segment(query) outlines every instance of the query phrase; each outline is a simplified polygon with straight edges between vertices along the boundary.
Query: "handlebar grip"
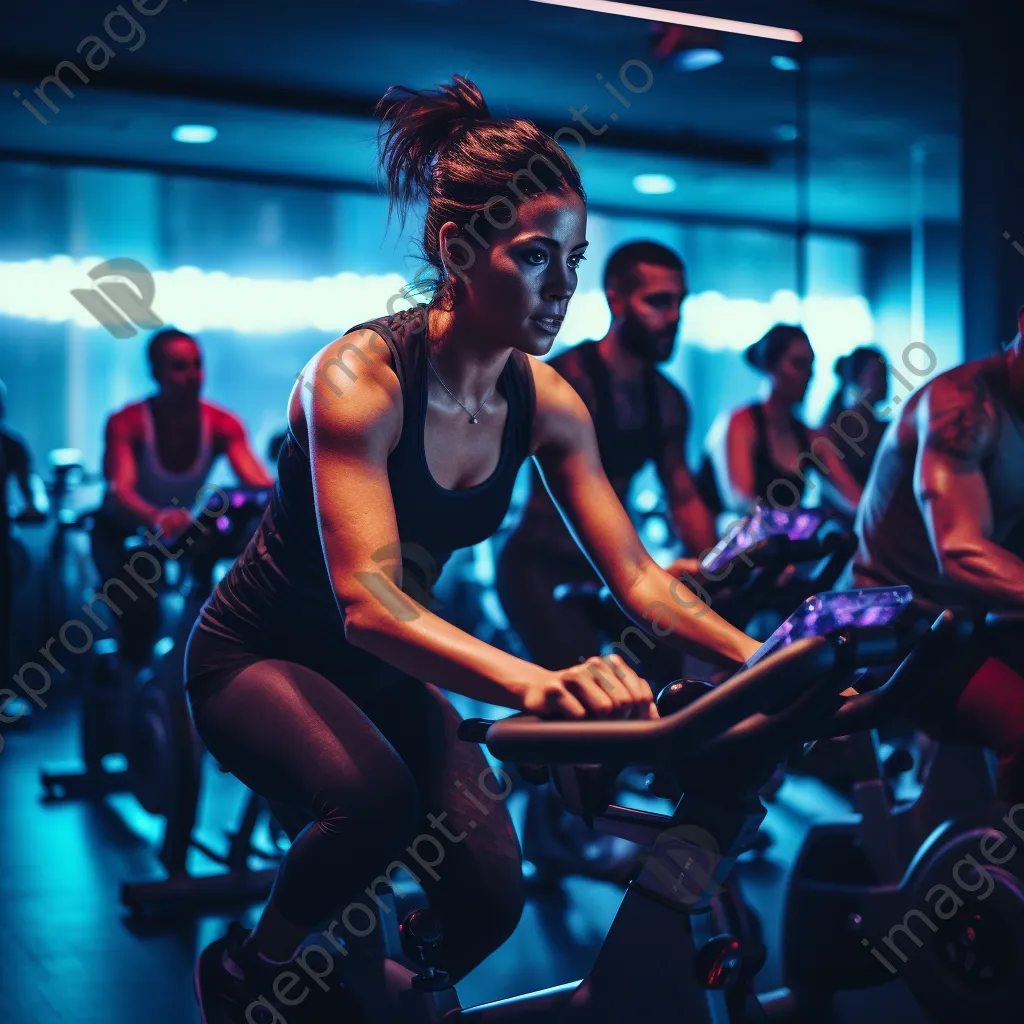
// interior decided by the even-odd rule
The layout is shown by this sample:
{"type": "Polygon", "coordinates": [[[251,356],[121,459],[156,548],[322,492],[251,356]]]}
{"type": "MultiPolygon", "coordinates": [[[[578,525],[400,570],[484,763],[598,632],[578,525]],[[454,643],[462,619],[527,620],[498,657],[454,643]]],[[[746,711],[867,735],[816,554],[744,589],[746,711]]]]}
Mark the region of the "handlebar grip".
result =
{"type": "Polygon", "coordinates": [[[1007,610],[1003,611],[996,611],[990,612],[986,615],[985,622],[986,627],[991,628],[1010,628],[1024,624],[1024,610],[1007,610]]]}
{"type": "Polygon", "coordinates": [[[478,719],[465,719],[458,725],[457,734],[459,739],[470,742],[482,744],[486,742],[487,733],[490,727],[495,724],[494,720],[478,719]]]}
{"type": "Polygon", "coordinates": [[[612,759],[624,763],[650,764],[667,753],[703,747],[738,722],[761,712],[766,707],[799,701],[808,688],[827,685],[837,661],[837,645],[831,640],[822,637],[798,640],[750,668],[744,669],[689,705],[667,717],[653,720],[551,720],[520,714],[491,723],[486,735],[487,748],[498,759],[520,763],[598,764],[612,759]]]}
{"type": "Polygon", "coordinates": [[[970,620],[946,610],[931,623],[924,619],[917,620],[907,629],[895,630],[901,649],[912,648],[888,681],[878,689],[851,698],[835,713],[829,735],[836,736],[875,727],[888,716],[912,704],[924,692],[923,680],[950,661],[958,647],[974,630],[970,620]]]}

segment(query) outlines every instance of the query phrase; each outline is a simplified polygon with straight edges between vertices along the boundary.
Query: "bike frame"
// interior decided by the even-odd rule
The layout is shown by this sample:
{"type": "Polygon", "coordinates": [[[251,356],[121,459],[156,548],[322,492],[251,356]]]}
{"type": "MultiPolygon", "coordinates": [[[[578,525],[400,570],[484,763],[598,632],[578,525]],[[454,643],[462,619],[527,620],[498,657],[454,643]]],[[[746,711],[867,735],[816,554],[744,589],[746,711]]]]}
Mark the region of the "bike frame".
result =
{"type": "Polygon", "coordinates": [[[369,948],[353,946],[354,957],[346,957],[345,983],[363,1004],[370,1020],[387,1020],[396,1024],[432,1024],[443,1021],[506,1022],[529,1021],[533,1024],[618,1024],[638,1014],[645,1020],[685,1021],[689,1024],[724,1024],[729,1020],[724,991],[705,987],[695,966],[711,933],[710,910],[712,899],[722,889],[739,855],[749,848],[766,812],[756,795],[742,795],[733,800],[685,794],[671,816],[612,805],[593,817],[594,828],[646,846],[637,876],[628,887],[592,969],[584,980],[469,1008],[460,1007],[454,988],[448,984],[433,991],[415,982],[419,976],[387,956],[400,948],[395,912],[377,913],[383,927],[369,948]]]}

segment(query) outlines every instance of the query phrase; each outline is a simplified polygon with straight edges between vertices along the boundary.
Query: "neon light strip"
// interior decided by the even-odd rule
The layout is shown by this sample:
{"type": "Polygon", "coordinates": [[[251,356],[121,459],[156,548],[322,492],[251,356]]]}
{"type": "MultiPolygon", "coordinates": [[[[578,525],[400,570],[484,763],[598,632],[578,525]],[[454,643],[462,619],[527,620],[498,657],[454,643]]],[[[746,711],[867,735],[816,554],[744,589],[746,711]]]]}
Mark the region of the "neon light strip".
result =
{"type": "Polygon", "coordinates": [[[598,13],[610,14],[663,23],[673,24],[722,32],[796,43],[803,42],[802,34],[794,30],[673,11],[650,7],[643,7],[611,0],[532,0],[539,3],[572,8],[598,13]]]}
{"type": "MultiPolygon", "coordinates": [[[[254,335],[269,335],[312,330],[334,337],[364,319],[407,308],[410,304],[400,297],[407,282],[401,274],[365,275],[350,272],[308,280],[253,279],[185,267],[153,273],[155,291],[153,310],[163,321],[189,331],[223,330],[254,335]]],[[[862,296],[809,298],[802,305],[794,292],[779,290],[766,301],[733,298],[711,290],[689,296],[684,307],[681,340],[709,349],[739,349],[756,340],[775,322],[803,322],[814,342],[840,352],[874,338],[875,327],[868,303],[862,296]]],[[[0,263],[0,315],[54,323],[73,323],[116,345],[132,346],[149,333],[147,329],[126,340],[115,340],[70,293],[72,289],[89,287],[88,271],[103,261],[99,256],[77,261],[62,255],[46,260],[0,263]]],[[[607,301],[600,289],[579,290],[571,301],[557,346],[605,334],[609,320],[607,301]]]]}

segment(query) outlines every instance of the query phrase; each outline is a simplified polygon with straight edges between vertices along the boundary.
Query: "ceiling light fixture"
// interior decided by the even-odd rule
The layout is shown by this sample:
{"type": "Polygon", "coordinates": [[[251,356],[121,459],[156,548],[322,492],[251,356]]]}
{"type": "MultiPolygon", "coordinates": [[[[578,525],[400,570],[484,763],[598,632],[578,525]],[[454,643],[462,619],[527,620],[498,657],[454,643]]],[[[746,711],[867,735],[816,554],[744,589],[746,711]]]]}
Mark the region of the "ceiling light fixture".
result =
{"type": "Polygon", "coordinates": [[[724,62],[724,56],[720,50],[712,48],[695,48],[677,53],[674,59],[675,66],[678,70],[686,72],[698,71],[724,62]]]}
{"type": "Polygon", "coordinates": [[[642,194],[653,195],[667,194],[676,191],[676,181],[668,175],[650,173],[634,176],[633,185],[636,190],[642,194]]]}
{"type": "Polygon", "coordinates": [[[532,0],[535,2],[583,10],[591,12],[618,15],[643,20],[701,28],[717,31],[796,43],[804,41],[802,35],[794,30],[673,11],[652,7],[644,7],[612,0],[532,0]]]}
{"type": "Polygon", "coordinates": [[[204,144],[214,141],[218,135],[217,129],[208,125],[179,125],[172,130],[172,137],[176,142],[191,144],[204,144]]]}

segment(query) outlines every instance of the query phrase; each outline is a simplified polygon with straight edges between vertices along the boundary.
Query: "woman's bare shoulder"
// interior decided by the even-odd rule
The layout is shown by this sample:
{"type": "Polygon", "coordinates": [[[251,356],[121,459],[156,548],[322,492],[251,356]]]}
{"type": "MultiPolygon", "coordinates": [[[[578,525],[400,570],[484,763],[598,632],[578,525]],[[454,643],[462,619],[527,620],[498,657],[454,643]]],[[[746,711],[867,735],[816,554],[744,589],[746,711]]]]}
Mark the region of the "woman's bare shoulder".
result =
{"type": "Polygon", "coordinates": [[[403,401],[401,386],[388,345],[376,331],[365,328],[344,335],[327,344],[313,356],[299,374],[289,405],[289,420],[305,435],[308,422],[316,424],[319,433],[340,439],[382,433],[396,443],[401,430],[403,401]]]}

